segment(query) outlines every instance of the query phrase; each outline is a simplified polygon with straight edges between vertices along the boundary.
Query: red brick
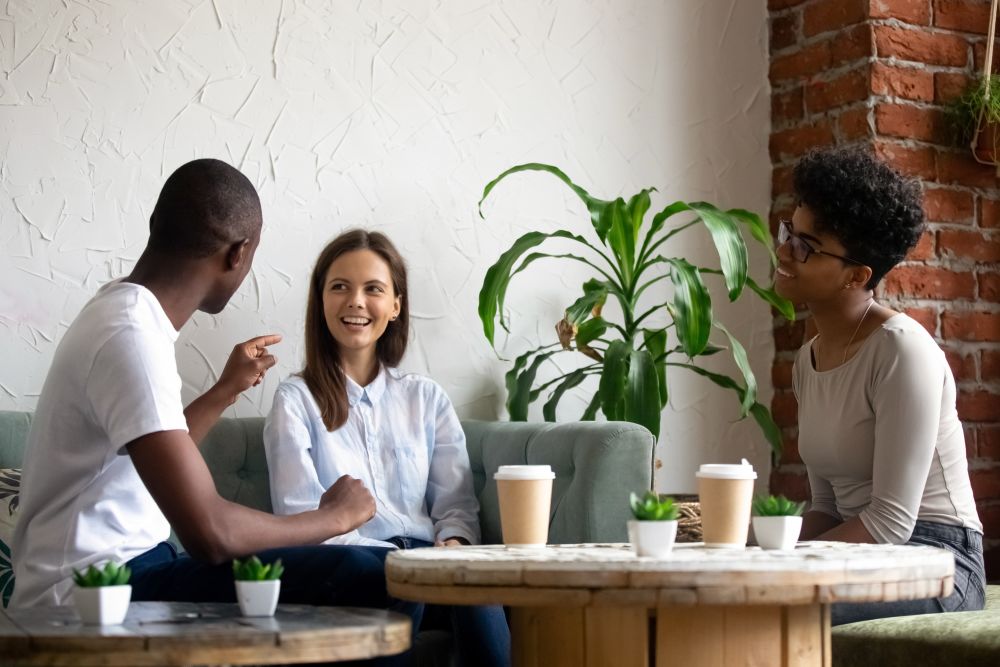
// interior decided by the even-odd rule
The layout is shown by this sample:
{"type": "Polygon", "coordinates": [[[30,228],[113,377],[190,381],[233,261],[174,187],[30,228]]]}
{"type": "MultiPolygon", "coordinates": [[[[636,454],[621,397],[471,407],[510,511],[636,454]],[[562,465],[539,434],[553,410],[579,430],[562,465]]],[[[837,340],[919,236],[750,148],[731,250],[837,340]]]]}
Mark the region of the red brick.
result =
{"type": "Polygon", "coordinates": [[[918,322],[933,336],[936,334],[937,322],[937,313],[933,308],[913,307],[903,309],[904,313],[918,322]]]}
{"type": "Polygon", "coordinates": [[[972,223],[975,213],[975,203],[972,193],[964,190],[955,190],[943,188],[927,188],[924,192],[923,207],[928,221],[955,223],[972,223]]]}
{"type": "Polygon", "coordinates": [[[837,126],[840,140],[844,142],[850,142],[861,138],[870,136],[872,133],[870,121],[869,122],[870,110],[866,107],[861,107],[844,111],[837,117],[837,126]]]}
{"type": "Polygon", "coordinates": [[[802,462],[798,449],[797,436],[793,435],[785,434],[782,440],[782,450],[779,462],[781,464],[801,464],[802,462]]]}
{"type": "Polygon", "coordinates": [[[973,274],[969,272],[957,272],[938,267],[924,266],[898,266],[885,277],[885,290],[888,295],[945,300],[973,298],[975,287],[973,274]]]}
{"type": "Polygon", "coordinates": [[[938,72],[934,74],[934,81],[935,93],[934,98],[937,103],[946,103],[960,96],[974,79],[965,74],[948,72],[938,72]]]}
{"type": "Polygon", "coordinates": [[[781,494],[793,500],[800,501],[811,499],[808,481],[804,468],[797,470],[786,467],[777,467],[772,470],[769,482],[769,492],[776,495],[781,494]]]}
{"type": "Polygon", "coordinates": [[[978,295],[981,300],[992,302],[1000,302],[1000,274],[990,270],[990,272],[980,272],[978,276],[979,286],[978,295]]]}
{"type": "Polygon", "coordinates": [[[938,179],[939,183],[952,183],[971,187],[992,188],[1000,187],[1000,180],[997,176],[995,167],[978,163],[973,159],[969,150],[965,150],[958,152],[949,152],[939,151],[937,155],[938,179]]]}
{"type": "Polygon", "coordinates": [[[811,148],[829,145],[833,143],[833,135],[832,130],[828,122],[822,121],[817,123],[788,129],[773,133],[770,138],[770,153],[773,160],[777,162],[781,162],[801,156],[811,148]]]}
{"type": "Polygon", "coordinates": [[[957,381],[976,381],[976,359],[975,354],[962,354],[955,350],[949,349],[945,349],[945,355],[954,376],[957,381]]]}
{"type": "Polygon", "coordinates": [[[978,390],[970,392],[959,391],[957,404],[960,420],[980,422],[995,420],[1000,413],[1000,395],[984,390],[978,390]]]}
{"type": "Polygon", "coordinates": [[[805,36],[810,37],[825,32],[836,30],[859,23],[865,19],[867,13],[866,9],[867,2],[863,0],[817,0],[806,7],[803,11],[803,29],[805,36]]]}
{"type": "Polygon", "coordinates": [[[872,66],[871,75],[871,87],[874,94],[899,97],[912,100],[929,102],[934,100],[935,88],[933,74],[922,69],[912,68],[893,67],[876,61],[872,66]]]}
{"type": "Polygon", "coordinates": [[[799,20],[800,14],[796,12],[781,16],[772,17],[770,23],[770,50],[772,53],[791,46],[797,43],[800,35],[799,20]]]}
{"type": "Polygon", "coordinates": [[[771,112],[772,124],[777,125],[801,119],[804,115],[803,100],[803,92],[800,86],[788,91],[772,94],[771,112]]]}
{"type": "Polygon", "coordinates": [[[967,460],[972,460],[976,458],[978,449],[977,444],[977,431],[975,425],[963,425],[963,434],[965,439],[967,460]]]}
{"type": "Polygon", "coordinates": [[[772,84],[783,80],[805,78],[812,76],[828,68],[831,63],[830,41],[826,40],[789,54],[773,58],[769,70],[769,76],[772,84]]]}
{"type": "Polygon", "coordinates": [[[880,25],[874,27],[874,39],[877,55],[881,58],[895,57],[901,60],[931,65],[962,67],[968,63],[967,41],[960,36],[943,33],[930,33],[921,30],[892,25],[880,25]]]}
{"type": "Polygon", "coordinates": [[[935,257],[935,236],[931,232],[922,234],[915,247],[907,254],[906,259],[914,261],[923,261],[931,259],[935,257]]]}
{"type": "Polygon", "coordinates": [[[1000,460],[1000,426],[996,425],[979,426],[977,432],[977,455],[983,458],[995,460],[1000,460]]]}
{"type": "Polygon", "coordinates": [[[799,349],[802,345],[804,341],[805,326],[802,320],[794,322],[785,322],[774,328],[774,337],[776,350],[781,351],[794,351],[799,349]]]}
{"type": "Polygon", "coordinates": [[[805,104],[809,113],[821,112],[864,100],[868,97],[868,73],[867,68],[861,68],[850,72],[830,81],[815,81],[808,84],[805,89],[805,104]]]}
{"type": "Polygon", "coordinates": [[[984,198],[980,198],[979,227],[992,228],[1000,227],[1000,201],[984,198]]]}
{"type": "Polygon", "coordinates": [[[982,2],[978,3],[967,0],[934,0],[934,25],[938,27],[980,34],[986,34],[989,24],[990,2],[982,2]]]}
{"type": "MultiPolygon", "coordinates": [[[[992,498],[983,497],[984,503],[977,503],[977,512],[984,528],[984,535],[991,537],[1000,536],[1000,505],[994,502],[990,502],[992,498]]],[[[987,565],[987,571],[988,581],[995,582],[996,570],[987,565]]],[[[989,557],[991,550],[984,551],[984,560],[989,563],[989,557]]]]}
{"type": "Polygon", "coordinates": [[[904,104],[881,103],[875,106],[875,116],[876,128],[879,134],[906,139],[912,139],[942,143],[945,139],[945,122],[943,113],[940,109],[920,107],[904,104]]]}
{"type": "Polygon", "coordinates": [[[792,389],[792,376],[793,362],[790,360],[775,360],[772,366],[772,383],[775,390],[782,389],[792,389]]]}
{"type": "Polygon", "coordinates": [[[1000,262],[1000,236],[990,232],[986,232],[963,230],[940,230],[938,234],[938,247],[942,256],[953,257],[957,259],[971,260],[980,263],[1000,262]]]}
{"type": "MultiPolygon", "coordinates": [[[[983,71],[983,64],[985,60],[985,55],[986,39],[973,44],[973,68],[976,73],[983,71]]],[[[1000,65],[1000,51],[995,46],[993,60],[993,72],[997,72],[998,65],[1000,65]]]]}
{"type": "Polygon", "coordinates": [[[967,341],[982,341],[993,342],[1000,341],[1000,313],[978,311],[976,312],[946,312],[942,314],[942,336],[947,339],[955,339],[967,341]]]}
{"type": "Polygon", "coordinates": [[[797,402],[794,394],[790,391],[776,391],[772,399],[772,417],[777,425],[781,427],[788,427],[797,425],[797,402]]]}
{"type": "Polygon", "coordinates": [[[896,19],[900,21],[916,25],[929,25],[930,19],[930,0],[871,0],[869,11],[871,18],[888,19],[896,19]]]}
{"type": "Polygon", "coordinates": [[[871,26],[867,24],[860,24],[839,33],[832,38],[830,57],[831,65],[838,65],[863,58],[868,58],[876,54],[871,26]]]}
{"type": "MultiPolygon", "coordinates": [[[[1000,380],[1000,351],[996,350],[983,350],[981,353],[981,381],[988,382],[1000,380]]],[[[1000,422],[1000,413],[995,417],[1000,422]]]]}
{"type": "Polygon", "coordinates": [[[896,169],[909,176],[933,180],[937,174],[934,149],[928,148],[913,148],[884,141],[875,141],[875,151],[878,156],[896,169]]]}

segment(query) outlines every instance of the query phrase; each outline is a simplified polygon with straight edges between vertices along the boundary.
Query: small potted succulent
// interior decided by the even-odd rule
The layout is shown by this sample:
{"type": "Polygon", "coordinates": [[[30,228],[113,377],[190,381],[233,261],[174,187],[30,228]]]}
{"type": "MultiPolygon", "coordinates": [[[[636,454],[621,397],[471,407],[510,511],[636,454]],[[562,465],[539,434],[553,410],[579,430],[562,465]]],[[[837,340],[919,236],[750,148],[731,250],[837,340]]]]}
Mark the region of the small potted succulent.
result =
{"type": "Polygon", "coordinates": [[[85,571],[73,570],[73,579],[76,585],[73,594],[74,605],[84,625],[117,625],[122,623],[127,613],[131,597],[132,587],[128,584],[131,574],[130,568],[109,561],[102,569],[91,564],[85,571]]]}
{"type": "Polygon", "coordinates": [[[245,616],[272,616],[275,611],[279,596],[280,588],[280,578],[284,569],[280,559],[270,564],[263,564],[256,555],[241,561],[237,559],[233,561],[233,569],[235,581],[237,598],[241,612],[245,616]]]}
{"type": "Polygon", "coordinates": [[[660,495],[652,491],[648,491],[641,497],[634,493],[630,493],[630,504],[635,520],[628,521],[628,532],[630,541],[637,556],[647,556],[657,558],[669,556],[675,541],[677,532],[679,507],[672,498],[660,495]]]}
{"type": "Polygon", "coordinates": [[[781,495],[777,496],[759,496],[754,499],[752,505],[753,516],[752,521],[754,532],[758,545],[764,549],[793,550],[798,539],[802,524],[802,513],[805,503],[792,501],[781,495]]]}

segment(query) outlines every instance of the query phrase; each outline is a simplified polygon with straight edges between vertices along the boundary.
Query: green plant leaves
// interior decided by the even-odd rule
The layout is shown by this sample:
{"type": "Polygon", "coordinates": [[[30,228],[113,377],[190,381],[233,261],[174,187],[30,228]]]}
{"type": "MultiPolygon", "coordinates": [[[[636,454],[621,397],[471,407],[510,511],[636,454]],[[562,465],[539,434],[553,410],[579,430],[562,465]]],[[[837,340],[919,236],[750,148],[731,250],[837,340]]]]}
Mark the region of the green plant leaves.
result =
{"type": "Polygon", "coordinates": [[[596,307],[600,311],[607,299],[609,289],[614,287],[607,282],[594,279],[590,279],[583,284],[583,290],[584,294],[566,309],[566,319],[572,324],[577,325],[584,321],[596,307]]]}
{"type": "Polygon", "coordinates": [[[625,389],[627,378],[629,353],[631,352],[630,345],[623,341],[615,340],[610,343],[605,354],[604,369],[600,379],[599,387],[601,409],[608,420],[623,420],[625,413],[625,389]]]}
{"type": "Polygon", "coordinates": [[[119,564],[109,561],[101,569],[92,564],[84,571],[73,569],[72,577],[77,586],[85,588],[124,585],[128,583],[132,572],[125,564],[119,564]]]}
{"type": "Polygon", "coordinates": [[[674,285],[674,297],[670,311],[675,324],[677,337],[685,353],[690,358],[697,356],[703,351],[708,342],[712,324],[712,309],[710,296],[697,268],[683,259],[663,258],[671,267],[671,278],[674,285]]]}
{"type": "Polygon", "coordinates": [[[543,419],[548,422],[552,422],[556,421],[556,410],[559,401],[565,392],[581,384],[586,378],[586,374],[582,368],[568,374],[556,388],[543,406],[543,419]]]}
{"type": "Polygon", "coordinates": [[[235,580],[240,581],[258,581],[279,580],[284,570],[281,559],[278,559],[272,563],[268,564],[263,564],[258,557],[254,555],[244,560],[234,559],[232,565],[235,580]]]}
{"type": "Polygon", "coordinates": [[[658,378],[652,355],[647,349],[630,351],[624,409],[624,420],[643,425],[658,439],[660,429],[660,394],[658,378]]]}
{"type": "Polygon", "coordinates": [[[659,401],[661,410],[666,406],[668,399],[668,389],[666,375],[666,346],[667,338],[666,331],[662,329],[643,329],[644,346],[652,356],[658,382],[659,401]]]}
{"type": "Polygon", "coordinates": [[[508,393],[506,405],[511,421],[527,421],[529,406],[532,400],[532,389],[539,366],[548,358],[563,350],[555,350],[538,354],[529,366],[525,367],[529,356],[539,351],[534,350],[519,357],[515,362],[515,366],[507,373],[505,378],[508,393]]]}
{"type": "Polygon", "coordinates": [[[719,322],[715,322],[715,326],[725,334],[729,340],[733,358],[745,381],[744,394],[741,398],[741,417],[745,417],[749,414],[750,408],[756,401],[757,389],[756,380],[749,363],[745,349],[739,341],[719,322]]]}
{"type": "Polygon", "coordinates": [[[795,321],[795,311],[794,304],[776,293],[772,287],[764,288],[757,284],[752,278],[748,276],[747,281],[747,285],[761,298],[779,311],[781,315],[790,321],[795,321]]]}
{"type": "Polygon", "coordinates": [[[662,496],[651,490],[645,492],[641,497],[634,493],[630,493],[629,503],[634,516],[637,520],[646,521],[669,521],[678,519],[679,507],[671,497],[662,496]]]}
{"type": "Polygon", "coordinates": [[[694,202],[689,205],[697,213],[708,229],[718,252],[722,270],[729,293],[729,301],[735,301],[742,292],[746,282],[748,270],[748,254],[746,245],[738,228],[732,219],[713,205],[705,202],[694,202]]]}
{"type": "Polygon", "coordinates": [[[752,501],[752,513],[756,516],[800,516],[805,506],[805,502],[796,502],[789,499],[782,495],[775,496],[771,495],[769,496],[755,496],[752,501]]]}

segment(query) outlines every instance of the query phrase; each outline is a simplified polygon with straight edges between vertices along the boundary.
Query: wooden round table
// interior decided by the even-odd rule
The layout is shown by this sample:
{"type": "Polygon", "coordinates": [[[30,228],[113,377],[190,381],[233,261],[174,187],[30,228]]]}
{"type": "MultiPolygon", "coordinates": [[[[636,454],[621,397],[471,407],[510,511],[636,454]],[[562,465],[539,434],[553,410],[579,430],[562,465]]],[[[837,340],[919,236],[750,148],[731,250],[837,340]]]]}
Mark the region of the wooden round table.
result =
{"type": "Polygon", "coordinates": [[[954,559],[948,551],[929,547],[803,542],[793,552],[763,551],[753,546],[743,551],[708,549],[699,544],[678,544],[668,559],[637,558],[626,544],[563,545],[534,549],[487,546],[407,550],[389,553],[386,563],[389,592],[397,598],[443,604],[502,604],[512,606],[511,626],[514,662],[517,667],[636,667],[761,665],[774,666],[821,666],[830,664],[830,603],[918,599],[951,594],[954,559]]]}
{"type": "Polygon", "coordinates": [[[0,610],[0,662],[4,665],[92,666],[213,665],[279,664],[355,660],[400,653],[410,647],[411,623],[407,616],[384,610],[296,605],[279,605],[274,617],[243,618],[236,604],[202,603],[132,602],[125,622],[119,626],[82,626],[73,607],[42,607],[19,610],[0,610]]]}

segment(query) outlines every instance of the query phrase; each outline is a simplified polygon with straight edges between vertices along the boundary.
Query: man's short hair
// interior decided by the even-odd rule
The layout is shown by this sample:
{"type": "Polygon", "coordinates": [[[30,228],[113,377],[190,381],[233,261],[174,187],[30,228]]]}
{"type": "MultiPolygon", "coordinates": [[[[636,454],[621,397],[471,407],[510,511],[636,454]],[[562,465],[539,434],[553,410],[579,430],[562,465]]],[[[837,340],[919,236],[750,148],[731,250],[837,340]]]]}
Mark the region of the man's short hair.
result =
{"type": "Polygon", "coordinates": [[[171,174],[162,188],[150,220],[149,247],[164,254],[206,257],[233,243],[252,238],[258,232],[262,219],[259,198],[253,184],[238,170],[222,161],[214,159],[199,159],[184,164],[171,174]]]}

